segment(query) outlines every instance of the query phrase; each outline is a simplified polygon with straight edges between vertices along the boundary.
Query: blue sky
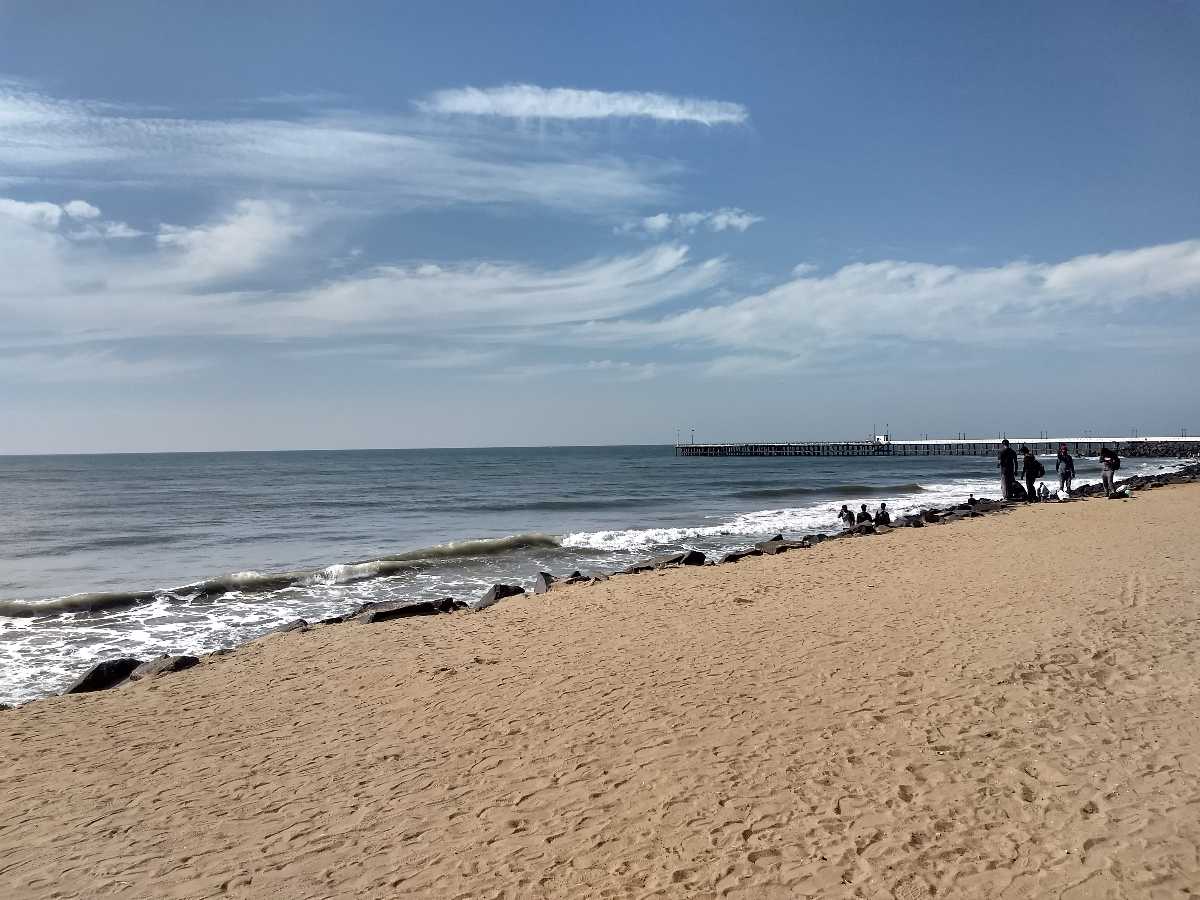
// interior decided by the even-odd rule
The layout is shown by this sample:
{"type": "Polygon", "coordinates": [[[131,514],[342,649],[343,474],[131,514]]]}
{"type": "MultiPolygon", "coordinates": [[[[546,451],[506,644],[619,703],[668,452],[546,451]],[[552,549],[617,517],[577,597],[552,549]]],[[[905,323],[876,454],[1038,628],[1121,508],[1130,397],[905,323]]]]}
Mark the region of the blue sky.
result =
{"type": "Polygon", "coordinates": [[[895,434],[1200,429],[1195,380],[1200,336],[1200,6],[1191,3],[503,4],[0,3],[0,417],[0,450],[140,450],[660,442],[695,426],[699,440],[856,437],[887,421],[895,434]]]}

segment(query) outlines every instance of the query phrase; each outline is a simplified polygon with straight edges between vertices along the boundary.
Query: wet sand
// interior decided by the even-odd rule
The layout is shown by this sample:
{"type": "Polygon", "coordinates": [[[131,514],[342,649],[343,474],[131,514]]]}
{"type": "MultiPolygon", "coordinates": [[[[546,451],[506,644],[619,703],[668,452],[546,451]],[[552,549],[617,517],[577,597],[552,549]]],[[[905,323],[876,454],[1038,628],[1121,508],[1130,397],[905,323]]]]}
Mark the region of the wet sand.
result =
{"type": "Polygon", "coordinates": [[[177,674],[103,693],[49,699],[0,715],[0,897],[748,897],[1054,897],[1058,898],[1177,897],[1200,891],[1200,525],[1200,485],[1142,491],[1132,499],[1021,508],[1007,515],[841,541],[715,568],[671,570],[505,601],[491,610],[370,625],[353,623],[270,637],[177,674]]]}

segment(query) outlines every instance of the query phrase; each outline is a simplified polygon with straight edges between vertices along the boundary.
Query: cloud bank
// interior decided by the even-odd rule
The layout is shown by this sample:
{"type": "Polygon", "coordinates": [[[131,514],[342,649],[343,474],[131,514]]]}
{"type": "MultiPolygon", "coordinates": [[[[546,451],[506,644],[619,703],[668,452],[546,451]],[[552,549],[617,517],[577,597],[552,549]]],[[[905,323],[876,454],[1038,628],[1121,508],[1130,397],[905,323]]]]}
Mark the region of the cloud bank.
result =
{"type": "Polygon", "coordinates": [[[731,230],[743,232],[764,219],[733,206],[715,210],[679,213],[673,214],[665,212],[625,222],[614,231],[620,234],[634,234],[650,237],[661,237],[667,234],[691,234],[700,229],[716,232],[731,230]]]}
{"type": "Polygon", "coordinates": [[[465,87],[438,91],[416,104],[419,109],[428,113],[527,119],[596,120],[613,118],[654,120],[660,122],[701,124],[706,126],[744,124],[750,118],[746,107],[734,102],[673,96],[659,93],[639,92],[611,92],[565,88],[546,88],[529,84],[515,84],[489,88],[465,87]]]}

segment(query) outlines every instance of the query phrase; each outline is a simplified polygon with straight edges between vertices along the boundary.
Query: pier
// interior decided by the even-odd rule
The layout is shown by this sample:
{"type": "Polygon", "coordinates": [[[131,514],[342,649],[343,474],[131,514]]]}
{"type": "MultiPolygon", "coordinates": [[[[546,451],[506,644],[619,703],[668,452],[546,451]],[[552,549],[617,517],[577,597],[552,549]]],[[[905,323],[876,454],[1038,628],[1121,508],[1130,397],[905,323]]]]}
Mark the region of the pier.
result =
{"type": "MultiPolygon", "coordinates": [[[[810,456],[816,457],[863,456],[995,456],[1001,448],[1001,438],[893,440],[878,436],[875,440],[819,442],[678,443],[673,446],[677,456],[734,457],[810,456]]],[[[1053,454],[1064,443],[1073,456],[1096,456],[1102,446],[1107,446],[1128,457],[1200,457],[1200,437],[1126,437],[1071,437],[1007,438],[1014,450],[1026,444],[1037,454],[1053,454]]]]}

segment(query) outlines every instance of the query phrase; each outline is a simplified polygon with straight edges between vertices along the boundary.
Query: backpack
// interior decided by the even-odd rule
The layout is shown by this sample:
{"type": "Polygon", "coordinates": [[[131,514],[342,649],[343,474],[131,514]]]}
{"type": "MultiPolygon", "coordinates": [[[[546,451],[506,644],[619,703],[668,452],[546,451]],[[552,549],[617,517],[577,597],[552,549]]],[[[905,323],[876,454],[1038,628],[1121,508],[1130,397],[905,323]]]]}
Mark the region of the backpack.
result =
{"type": "Polygon", "coordinates": [[[1045,467],[1040,461],[1035,458],[1033,461],[1034,466],[1033,467],[1032,473],[1035,478],[1039,478],[1045,476],[1045,467]]]}
{"type": "Polygon", "coordinates": [[[1109,458],[1111,470],[1115,471],[1120,469],[1121,461],[1119,457],[1115,453],[1109,458]]]}

